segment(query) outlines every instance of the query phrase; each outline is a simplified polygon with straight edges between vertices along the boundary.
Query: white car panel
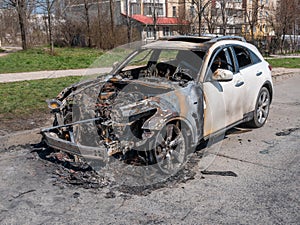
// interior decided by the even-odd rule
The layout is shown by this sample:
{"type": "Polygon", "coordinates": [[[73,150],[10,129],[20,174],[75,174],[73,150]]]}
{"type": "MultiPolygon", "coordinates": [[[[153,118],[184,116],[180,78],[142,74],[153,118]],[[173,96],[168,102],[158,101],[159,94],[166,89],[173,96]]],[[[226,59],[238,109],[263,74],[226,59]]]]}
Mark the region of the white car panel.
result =
{"type": "Polygon", "coordinates": [[[246,91],[244,84],[242,76],[238,73],[233,76],[233,80],[229,81],[209,81],[203,83],[204,96],[206,104],[206,108],[204,114],[204,137],[218,131],[242,119],[244,112],[243,104],[246,91]]]}

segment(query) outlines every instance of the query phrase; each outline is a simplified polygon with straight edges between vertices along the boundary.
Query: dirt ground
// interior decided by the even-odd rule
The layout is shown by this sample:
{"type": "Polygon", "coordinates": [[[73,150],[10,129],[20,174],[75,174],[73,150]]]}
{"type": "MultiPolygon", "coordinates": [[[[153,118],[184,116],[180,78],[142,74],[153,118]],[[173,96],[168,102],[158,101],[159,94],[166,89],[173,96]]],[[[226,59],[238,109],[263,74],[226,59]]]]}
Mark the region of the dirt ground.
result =
{"type": "Polygon", "coordinates": [[[5,120],[1,114],[0,115],[0,122],[1,120],[0,127],[0,136],[3,136],[17,131],[32,130],[30,129],[40,128],[44,127],[51,126],[52,122],[52,118],[49,112],[38,112],[40,113],[36,113],[28,115],[21,115],[17,117],[10,116],[6,116],[5,120]]]}

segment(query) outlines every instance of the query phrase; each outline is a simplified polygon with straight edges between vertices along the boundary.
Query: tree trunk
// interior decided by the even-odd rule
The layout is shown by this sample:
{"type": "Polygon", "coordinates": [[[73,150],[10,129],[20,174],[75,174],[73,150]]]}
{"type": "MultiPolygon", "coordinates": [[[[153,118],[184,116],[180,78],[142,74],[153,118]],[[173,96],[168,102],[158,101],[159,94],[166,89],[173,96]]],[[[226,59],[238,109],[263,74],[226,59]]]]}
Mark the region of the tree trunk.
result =
{"type": "Polygon", "coordinates": [[[53,56],[54,52],[54,45],[53,41],[52,26],[51,13],[51,9],[52,5],[51,5],[49,0],[46,1],[47,7],[47,15],[48,13],[47,17],[48,23],[49,39],[50,48],[50,52],[53,56]]]}
{"type": "Polygon", "coordinates": [[[126,16],[127,32],[127,39],[128,43],[131,43],[131,22],[129,17],[130,15],[130,7],[128,3],[130,3],[126,0],[126,16]]]}
{"type": "Polygon", "coordinates": [[[89,8],[88,1],[86,0],[84,1],[85,13],[86,23],[87,27],[88,39],[88,47],[91,47],[91,39],[90,24],[89,12],[89,8]]]}
{"type": "Polygon", "coordinates": [[[223,0],[221,3],[221,9],[222,25],[222,35],[226,35],[227,26],[227,22],[226,7],[226,1],[223,0]]]}
{"type": "Polygon", "coordinates": [[[27,34],[26,17],[26,13],[25,6],[26,8],[25,1],[23,0],[18,0],[17,3],[16,7],[18,15],[19,21],[20,30],[21,34],[22,45],[22,49],[25,50],[28,48],[27,43],[27,34]]]}
{"type": "Polygon", "coordinates": [[[114,16],[114,4],[113,0],[110,0],[110,20],[112,35],[112,49],[115,45],[114,41],[115,39],[115,31],[114,16]]]}
{"type": "Polygon", "coordinates": [[[98,16],[98,32],[99,36],[98,37],[99,41],[98,39],[99,43],[99,48],[102,49],[102,31],[101,16],[101,11],[100,4],[100,0],[98,0],[97,8],[98,16]]]}

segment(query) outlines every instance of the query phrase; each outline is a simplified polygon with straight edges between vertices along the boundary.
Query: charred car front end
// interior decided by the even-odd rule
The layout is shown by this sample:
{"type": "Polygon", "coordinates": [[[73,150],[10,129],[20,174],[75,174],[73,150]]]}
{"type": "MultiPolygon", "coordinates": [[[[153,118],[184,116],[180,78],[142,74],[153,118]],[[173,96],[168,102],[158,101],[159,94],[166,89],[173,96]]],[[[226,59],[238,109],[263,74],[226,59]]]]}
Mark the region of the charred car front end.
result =
{"type": "Polygon", "coordinates": [[[200,125],[203,121],[203,109],[202,92],[196,82],[197,71],[199,68],[188,65],[190,69],[178,61],[178,53],[183,57],[190,58],[189,54],[201,62],[200,56],[190,50],[182,49],[160,49],[156,45],[152,48],[142,48],[135,52],[108,76],[82,82],[71,86],[62,91],[56,98],[48,101],[48,105],[54,117],[53,127],[42,129],[44,140],[48,146],[74,154],[82,156],[102,159],[106,157],[113,157],[143,165],[154,164],[167,159],[174,160],[179,163],[183,163],[187,153],[192,151],[192,147],[202,135],[202,130],[200,125]]]}

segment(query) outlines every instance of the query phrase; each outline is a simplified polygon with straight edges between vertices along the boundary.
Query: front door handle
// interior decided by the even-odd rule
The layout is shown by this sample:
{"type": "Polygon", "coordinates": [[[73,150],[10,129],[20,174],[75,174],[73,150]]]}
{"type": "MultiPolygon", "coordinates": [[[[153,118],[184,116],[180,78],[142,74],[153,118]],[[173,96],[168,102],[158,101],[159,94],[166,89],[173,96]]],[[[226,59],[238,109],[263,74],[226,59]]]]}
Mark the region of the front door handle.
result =
{"type": "Polygon", "coordinates": [[[235,85],[237,87],[239,87],[243,85],[244,83],[244,81],[237,81],[235,85]]]}

